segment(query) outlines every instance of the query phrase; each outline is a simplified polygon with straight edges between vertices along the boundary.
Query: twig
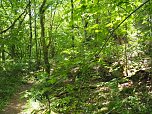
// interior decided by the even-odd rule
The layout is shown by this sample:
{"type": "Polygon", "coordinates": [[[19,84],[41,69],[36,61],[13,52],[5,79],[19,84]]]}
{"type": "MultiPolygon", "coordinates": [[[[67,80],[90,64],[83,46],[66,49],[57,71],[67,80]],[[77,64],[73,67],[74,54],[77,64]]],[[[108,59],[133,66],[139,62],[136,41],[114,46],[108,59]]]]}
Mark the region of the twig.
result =
{"type": "Polygon", "coordinates": [[[103,44],[101,48],[95,55],[97,55],[97,57],[106,45],[107,43],[113,35],[114,33],[125,21],[133,14],[143,6],[151,0],[147,0],[147,1],[143,3],[133,11],[121,22],[120,22],[116,28],[114,29],[113,30],[110,34],[106,39],[104,44],[103,44]]]}
{"type": "Polygon", "coordinates": [[[26,11],[27,8],[29,4],[28,3],[25,9],[18,17],[19,18],[16,18],[12,24],[7,28],[4,30],[0,31],[0,34],[7,32],[7,31],[13,27],[14,27],[14,26],[16,23],[22,16],[26,11]]]}

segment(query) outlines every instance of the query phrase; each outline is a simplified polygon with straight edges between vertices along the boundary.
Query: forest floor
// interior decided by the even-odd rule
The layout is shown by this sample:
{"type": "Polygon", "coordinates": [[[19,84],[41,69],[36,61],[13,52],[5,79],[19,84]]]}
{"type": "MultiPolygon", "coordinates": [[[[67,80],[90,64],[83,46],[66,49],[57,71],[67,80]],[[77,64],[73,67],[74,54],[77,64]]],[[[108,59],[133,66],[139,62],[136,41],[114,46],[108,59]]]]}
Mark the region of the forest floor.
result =
{"type": "Polygon", "coordinates": [[[32,88],[33,83],[32,82],[28,82],[26,83],[21,85],[21,86],[17,91],[12,97],[10,101],[6,107],[1,111],[3,112],[0,112],[0,114],[26,114],[28,113],[24,113],[25,108],[26,110],[27,104],[28,99],[24,97],[23,97],[25,93],[29,90],[30,90],[31,86],[32,88]]]}

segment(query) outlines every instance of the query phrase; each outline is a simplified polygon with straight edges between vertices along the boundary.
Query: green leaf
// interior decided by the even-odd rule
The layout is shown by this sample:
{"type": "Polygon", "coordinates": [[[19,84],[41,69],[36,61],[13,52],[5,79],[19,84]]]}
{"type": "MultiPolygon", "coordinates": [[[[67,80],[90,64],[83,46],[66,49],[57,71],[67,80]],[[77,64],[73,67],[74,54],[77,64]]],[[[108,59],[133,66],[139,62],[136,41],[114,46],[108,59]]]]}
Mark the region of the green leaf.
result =
{"type": "Polygon", "coordinates": [[[53,77],[48,81],[48,83],[53,84],[57,82],[57,79],[53,77]]]}

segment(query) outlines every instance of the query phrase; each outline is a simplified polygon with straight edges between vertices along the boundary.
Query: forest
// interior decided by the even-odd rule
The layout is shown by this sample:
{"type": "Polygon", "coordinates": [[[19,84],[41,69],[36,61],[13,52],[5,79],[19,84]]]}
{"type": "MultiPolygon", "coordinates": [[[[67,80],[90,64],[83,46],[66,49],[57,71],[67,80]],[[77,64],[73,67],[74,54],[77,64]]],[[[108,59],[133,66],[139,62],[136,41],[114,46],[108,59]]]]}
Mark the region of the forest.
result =
{"type": "Polygon", "coordinates": [[[0,114],[152,114],[152,0],[0,0],[0,114]]]}

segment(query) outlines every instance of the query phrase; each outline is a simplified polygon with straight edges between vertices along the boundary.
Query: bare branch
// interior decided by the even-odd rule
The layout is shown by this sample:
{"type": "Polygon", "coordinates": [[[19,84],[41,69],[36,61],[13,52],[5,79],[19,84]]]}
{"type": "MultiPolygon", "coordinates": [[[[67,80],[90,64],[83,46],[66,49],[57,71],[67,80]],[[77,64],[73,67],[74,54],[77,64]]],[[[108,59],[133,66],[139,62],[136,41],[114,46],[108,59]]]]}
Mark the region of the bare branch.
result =
{"type": "Polygon", "coordinates": [[[120,22],[116,28],[115,27],[111,33],[109,33],[109,35],[106,39],[104,44],[103,44],[101,48],[98,52],[97,51],[95,55],[98,56],[103,49],[106,45],[107,43],[113,35],[114,33],[125,21],[133,14],[143,6],[151,0],[147,0],[147,1],[143,3],[133,11],[121,22],[120,22]]]}
{"type": "Polygon", "coordinates": [[[14,27],[14,26],[16,23],[22,16],[26,11],[27,8],[29,4],[28,3],[25,9],[13,22],[9,27],[1,31],[0,30],[0,34],[7,32],[7,31],[13,27],[14,27]]]}

